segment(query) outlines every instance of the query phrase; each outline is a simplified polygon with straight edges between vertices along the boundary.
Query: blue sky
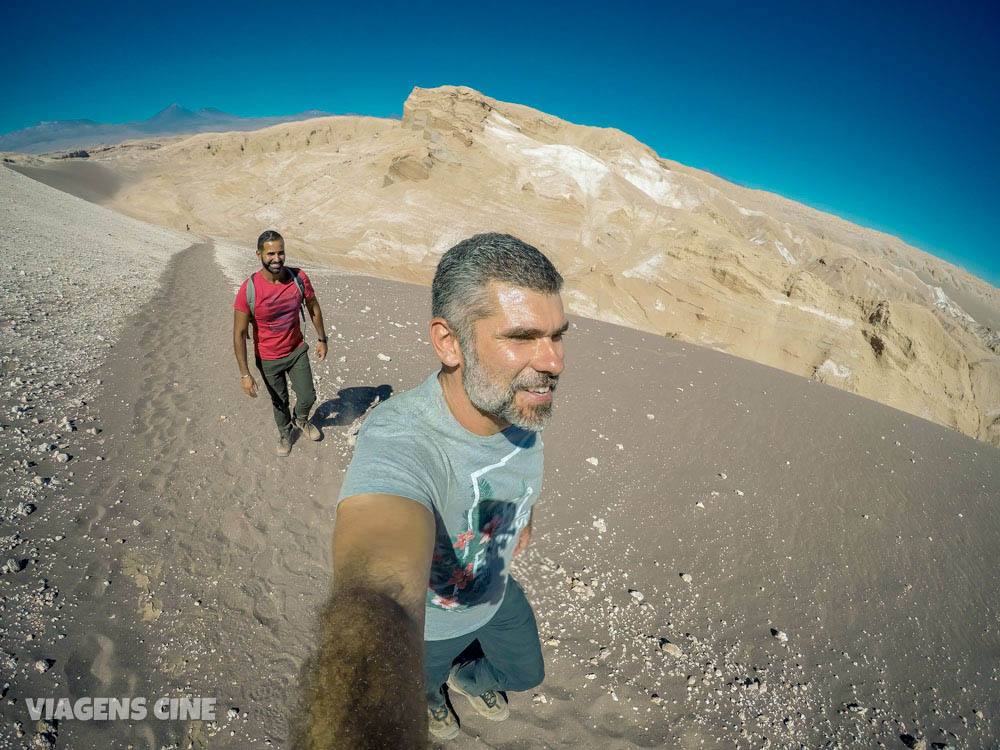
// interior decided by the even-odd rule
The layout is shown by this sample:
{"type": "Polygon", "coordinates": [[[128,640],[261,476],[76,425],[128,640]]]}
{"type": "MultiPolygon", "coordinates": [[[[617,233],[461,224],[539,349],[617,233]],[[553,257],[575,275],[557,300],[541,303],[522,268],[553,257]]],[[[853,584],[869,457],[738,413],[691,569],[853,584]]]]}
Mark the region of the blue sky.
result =
{"type": "Polygon", "coordinates": [[[48,120],[86,118],[110,123],[147,118],[173,101],[189,108],[214,107],[245,116],[289,114],[308,109],[381,115],[399,114],[412,86],[467,85],[497,99],[522,103],[577,123],[621,128],[654,148],[661,156],[716,173],[741,184],[763,188],[894,234],[1000,286],[1000,3],[847,2],[843,3],[500,3],[319,3],[285,7],[249,3],[77,4],[16,5],[5,13],[4,106],[0,112],[0,133],[48,120]]]}

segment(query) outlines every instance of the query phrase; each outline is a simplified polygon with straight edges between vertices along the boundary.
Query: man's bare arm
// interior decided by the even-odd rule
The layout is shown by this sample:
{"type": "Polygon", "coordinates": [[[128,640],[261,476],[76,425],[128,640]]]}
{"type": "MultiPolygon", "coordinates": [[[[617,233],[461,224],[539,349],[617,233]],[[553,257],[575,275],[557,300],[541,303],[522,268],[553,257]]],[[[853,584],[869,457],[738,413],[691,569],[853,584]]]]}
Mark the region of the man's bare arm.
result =
{"type": "Polygon", "coordinates": [[[333,590],[320,618],[319,646],[306,687],[307,719],[306,747],[312,750],[371,748],[424,748],[427,744],[423,633],[425,600],[434,538],[434,519],[432,513],[413,500],[389,495],[360,495],[346,499],[339,506],[333,541],[334,575],[333,590]]]}
{"type": "MultiPolygon", "coordinates": [[[[308,300],[306,304],[309,311],[311,320],[316,330],[319,339],[326,339],[326,334],[322,311],[317,298],[315,296],[308,300]]],[[[327,353],[327,344],[321,341],[317,343],[317,360],[324,361],[327,353]]]]}
{"type": "Polygon", "coordinates": [[[250,319],[249,314],[240,310],[234,310],[233,341],[235,354],[241,376],[241,385],[245,393],[249,396],[256,398],[258,389],[256,382],[250,373],[247,360],[246,342],[250,319]]]}

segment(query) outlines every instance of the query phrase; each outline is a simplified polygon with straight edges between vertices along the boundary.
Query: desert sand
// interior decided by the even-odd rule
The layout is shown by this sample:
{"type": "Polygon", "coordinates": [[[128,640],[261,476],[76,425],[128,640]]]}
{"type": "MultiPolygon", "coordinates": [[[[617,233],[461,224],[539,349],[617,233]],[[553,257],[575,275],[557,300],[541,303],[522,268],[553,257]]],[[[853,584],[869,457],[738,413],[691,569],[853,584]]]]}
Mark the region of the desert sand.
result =
{"type": "MultiPolygon", "coordinates": [[[[568,281],[567,300],[572,312],[716,349],[842,388],[1000,446],[1000,290],[887,234],[863,228],[773,194],[744,188],[661,156],[623,131],[574,124],[537,110],[494,99],[467,88],[415,89],[404,104],[402,121],[355,116],[319,118],[248,133],[228,133],[130,143],[94,154],[90,161],[114,172],[124,181],[110,202],[117,210],[159,225],[242,241],[277,223],[305,258],[386,278],[428,284],[439,254],[460,238],[488,228],[530,237],[558,263],[568,281]]],[[[42,169],[66,173],[74,160],[40,161],[42,169]]]]}
{"type": "MultiPolygon", "coordinates": [[[[537,612],[548,674],[537,691],[509,694],[512,718],[496,726],[456,704],[463,729],[450,748],[808,747],[990,747],[999,735],[997,565],[1000,450],[942,426],[815,381],[694,344],[574,315],[554,421],[545,433],[547,477],[535,516],[535,537],[515,569],[537,612]]],[[[243,396],[231,352],[231,298],[256,263],[250,244],[151,227],[0,168],[0,207],[7,262],[1,271],[3,328],[0,434],[4,453],[0,619],[1,747],[286,747],[300,666],[311,648],[315,613],[328,591],[335,497],[351,454],[350,427],[373,401],[417,385],[436,365],[425,336],[430,297],[426,287],[349,273],[299,260],[297,242],[289,242],[290,262],[307,269],[324,309],[331,340],[328,362],[314,365],[322,442],[299,441],[287,460],[273,458],[270,406],[243,396]],[[217,721],[32,722],[25,698],[88,696],[216,696],[217,721]]]]}

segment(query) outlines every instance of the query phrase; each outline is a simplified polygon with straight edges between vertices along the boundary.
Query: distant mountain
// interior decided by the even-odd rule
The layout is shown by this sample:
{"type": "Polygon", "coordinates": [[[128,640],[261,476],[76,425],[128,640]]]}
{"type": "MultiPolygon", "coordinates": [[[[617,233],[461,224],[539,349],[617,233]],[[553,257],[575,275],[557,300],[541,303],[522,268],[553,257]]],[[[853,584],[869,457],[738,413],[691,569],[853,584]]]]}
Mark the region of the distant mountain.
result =
{"type": "Polygon", "coordinates": [[[102,146],[114,145],[130,139],[209,132],[251,131],[286,122],[298,121],[331,115],[325,111],[311,110],[289,116],[251,118],[232,115],[215,108],[207,108],[191,111],[174,103],[146,120],[116,124],[96,122],[88,119],[62,120],[45,122],[0,136],[0,150],[34,154],[102,146]]]}

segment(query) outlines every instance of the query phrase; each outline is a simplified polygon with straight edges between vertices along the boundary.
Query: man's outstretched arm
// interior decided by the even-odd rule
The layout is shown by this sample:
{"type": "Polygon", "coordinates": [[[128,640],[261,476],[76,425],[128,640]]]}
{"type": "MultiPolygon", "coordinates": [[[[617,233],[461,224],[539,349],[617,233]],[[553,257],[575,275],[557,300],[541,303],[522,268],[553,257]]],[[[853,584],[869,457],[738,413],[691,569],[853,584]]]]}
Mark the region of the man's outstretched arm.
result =
{"type": "Polygon", "coordinates": [[[332,594],[321,615],[318,650],[306,683],[307,723],[306,747],[310,750],[370,748],[425,748],[427,739],[423,633],[425,600],[434,539],[434,518],[430,511],[413,500],[389,495],[360,495],[344,499],[338,509],[333,541],[334,577],[332,594]]]}

